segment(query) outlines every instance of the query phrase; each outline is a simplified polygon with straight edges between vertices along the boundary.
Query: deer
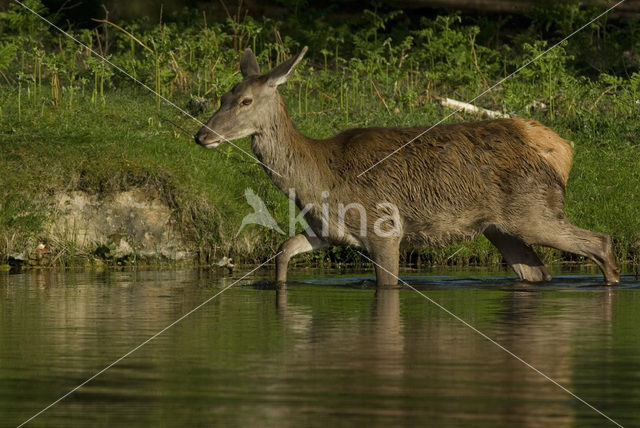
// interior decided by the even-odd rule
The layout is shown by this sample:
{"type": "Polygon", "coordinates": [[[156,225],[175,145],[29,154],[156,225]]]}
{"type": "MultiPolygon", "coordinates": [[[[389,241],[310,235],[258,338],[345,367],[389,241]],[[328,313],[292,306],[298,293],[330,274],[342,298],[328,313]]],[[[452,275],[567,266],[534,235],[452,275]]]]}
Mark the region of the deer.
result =
{"type": "Polygon", "coordinates": [[[220,106],[193,138],[201,147],[212,149],[224,142],[251,136],[251,149],[274,185],[295,201],[308,226],[303,232],[289,238],[281,245],[275,259],[276,283],[286,283],[288,265],[292,257],[310,251],[340,245],[350,245],[363,248],[374,262],[377,287],[398,286],[399,251],[432,247],[442,247],[473,239],[482,234],[494,245],[521,281],[534,282],[550,281],[552,277],[532,246],[544,246],[586,257],[599,266],[607,285],[620,283],[620,271],[616,264],[611,236],[575,227],[564,214],[565,190],[572,163],[572,149],[569,142],[544,125],[534,120],[517,117],[413,127],[372,127],[347,129],[330,138],[316,139],[303,135],[292,122],[278,87],[288,81],[308,49],[304,49],[263,75],[252,49],[244,50],[239,63],[243,79],[220,98],[220,106]],[[376,221],[363,224],[365,217],[376,221]]]}

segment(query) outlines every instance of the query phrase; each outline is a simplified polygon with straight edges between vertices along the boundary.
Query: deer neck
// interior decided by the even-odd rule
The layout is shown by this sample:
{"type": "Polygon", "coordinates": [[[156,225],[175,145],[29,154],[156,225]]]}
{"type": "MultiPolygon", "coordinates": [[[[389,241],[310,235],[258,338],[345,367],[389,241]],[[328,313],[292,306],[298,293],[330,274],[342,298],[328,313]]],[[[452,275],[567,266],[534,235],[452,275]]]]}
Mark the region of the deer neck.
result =
{"type": "Polygon", "coordinates": [[[252,138],[252,149],[263,166],[267,174],[277,187],[287,194],[290,188],[295,188],[298,193],[305,183],[313,183],[315,175],[317,175],[317,161],[313,159],[311,144],[313,140],[299,132],[289,117],[282,97],[278,95],[275,108],[273,109],[272,117],[265,117],[265,123],[252,138]]]}

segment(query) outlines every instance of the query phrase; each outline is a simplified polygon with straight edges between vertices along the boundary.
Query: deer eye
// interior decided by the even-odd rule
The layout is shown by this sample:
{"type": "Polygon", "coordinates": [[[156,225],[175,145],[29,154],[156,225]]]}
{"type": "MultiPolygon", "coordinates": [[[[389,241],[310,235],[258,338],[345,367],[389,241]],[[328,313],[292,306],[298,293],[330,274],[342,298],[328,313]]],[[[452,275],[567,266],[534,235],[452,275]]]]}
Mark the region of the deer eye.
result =
{"type": "Polygon", "coordinates": [[[242,100],[241,103],[242,106],[249,106],[252,102],[253,100],[250,98],[246,98],[242,100]]]}

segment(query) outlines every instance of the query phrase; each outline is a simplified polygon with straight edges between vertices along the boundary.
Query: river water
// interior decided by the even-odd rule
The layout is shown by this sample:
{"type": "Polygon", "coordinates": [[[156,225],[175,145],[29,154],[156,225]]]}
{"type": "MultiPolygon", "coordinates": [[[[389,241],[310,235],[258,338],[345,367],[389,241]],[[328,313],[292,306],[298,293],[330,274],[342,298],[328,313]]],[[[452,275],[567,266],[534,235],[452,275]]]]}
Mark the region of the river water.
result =
{"type": "Polygon", "coordinates": [[[416,273],[403,277],[417,290],[403,289],[377,291],[362,281],[371,272],[298,270],[291,273],[292,284],[277,291],[265,278],[272,273],[266,268],[234,284],[243,272],[229,276],[209,271],[35,272],[0,276],[0,426],[18,426],[171,324],[168,329],[28,422],[27,426],[322,426],[598,427],[617,426],[608,417],[625,427],[640,426],[640,281],[633,275],[624,275],[621,287],[604,287],[597,272],[560,273],[551,284],[533,285],[515,282],[508,273],[464,272],[416,273]],[[210,298],[206,304],[177,323],[173,323],[210,298]]]}

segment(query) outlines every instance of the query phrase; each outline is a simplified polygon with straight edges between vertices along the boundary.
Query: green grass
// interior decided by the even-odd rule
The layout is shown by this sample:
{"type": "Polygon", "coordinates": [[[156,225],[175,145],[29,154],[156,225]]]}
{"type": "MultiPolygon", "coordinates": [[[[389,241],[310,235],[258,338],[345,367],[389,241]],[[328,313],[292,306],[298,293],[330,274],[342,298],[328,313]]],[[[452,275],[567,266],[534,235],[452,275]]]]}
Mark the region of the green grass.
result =
{"type": "MultiPolygon", "coordinates": [[[[4,257],[13,251],[18,251],[41,232],[51,196],[60,191],[82,190],[91,193],[106,194],[134,186],[153,189],[175,210],[175,217],[186,237],[206,253],[218,251],[218,255],[244,251],[246,261],[262,255],[254,251],[256,246],[272,247],[277,244],[264,234],[248,233],[238,240],[233,238],[243,216],[251,210],[244,201],[244,188],[251,187],[269,203],[282,203],[274,188],[270,186],[261,170],[251,159],[229,146],[216,151],[202,149],[165,119],[180,123],[194,134],[198,127],[194,122],[189,123],[168,108],[158,111],[151,96],[129,93],[109,93],[104,105],[93,106],[90,101],[79,102],[74,109],[56,109],[49,105],[42,109],[31,109],[23,112],[23,119],[19,121],[5,114],[1,129],[3,143],[0,152],[0,167],[3,172],[2,178],[0,226],[3,246],[0,251],[4,257]]],[[[238,143],[249,152],[248,141],[238,143]]]]}
{"type": "MultiPolygon", "coordinates": [[[[42,242],[52,196],[57,192],[79,190],[102,195],[136,186],[155,191],[174,210],[174,219],[185,238],[209,261],[228,254],[237,261],[252,262],[272,256],[283,237],[263,228],[250,226],[235,238],[243,216],[251,211],[244,198],[244,189],[251,188],[263,199],[282,227],[288,224],[288,199],[271,184],[259,165],[227,143],[216,150],[204,150],[191,141],[199,126],[84,50],[42,25],[14,6],[0,17],[7,24],[0,34],[0,265],[10,255],[42,242]]],[[[421,20],[420,28],[397,35],[384,29],[398,14],[384,15],[364,13],[357,28],[318,26],[308,33],[295,26],[290,31],[314,49],[282,92],[295,123],[304,134],[323,138],[350,127],[375,126],[407,126],[433,124],[452,112],[441,107],[433,95],[468,100],[551,45],[532,27],[500,43],[482,43],[490,38],[482,28],[469,24],[456,15],[421,20]]],[[[589,41],[584,39],[558,47],[477,102],[482,106],[540,120],[574,143],[574,165],[567,191],[567,214],[577,226],[612,234],[619,258],[638,261],[640,257],[640,120],[640,73],[631,69],[621,75],[600,72],[595,78],[580,71],[585,58],[576,58],[576,50],[589,41]],[[547,104],[546,110],[528,114],[526,107],[535,100],[547,104]]],[[[283,42],[271,35],[281,23],[255,21],[208,23],[207,29],[189,19],[162,26],[119,22],[149,49],[143,48],[124,33],[112,32],[112,60],[183,108],[193,94],[207,97],[213,106],[198,117],[203,121],[214,111],[217,98],[239,80],[236,64],[240,53],[232,47],[255,46],[265,70],[299,48],[300,42],[286,36],[283,42]]],[[[403,261],[441,264],[498,263],[501,257],[483,238],[446,249],[429,249],[403,254],[403,261]]],[[[339,248],[302,258],[307,262],[340,263],[361,260],[352,248],[339,248]]],[[[100,34],[79,30],[75,34],[96,49],[100,46],[100,34]]],[[[471,116],[455,114],[446,121],[474,120],[471,116]]],[[[561,255],[545,250],[546,260],[557,260],[561,255]]],[[[236,143],[250,153],[247,138],[236,143]]],[[[608,29],[623,39],[622,29],[608,29]]]]}

